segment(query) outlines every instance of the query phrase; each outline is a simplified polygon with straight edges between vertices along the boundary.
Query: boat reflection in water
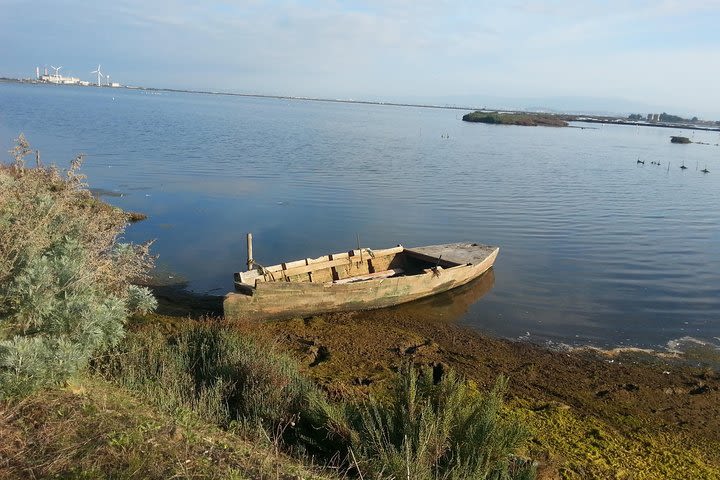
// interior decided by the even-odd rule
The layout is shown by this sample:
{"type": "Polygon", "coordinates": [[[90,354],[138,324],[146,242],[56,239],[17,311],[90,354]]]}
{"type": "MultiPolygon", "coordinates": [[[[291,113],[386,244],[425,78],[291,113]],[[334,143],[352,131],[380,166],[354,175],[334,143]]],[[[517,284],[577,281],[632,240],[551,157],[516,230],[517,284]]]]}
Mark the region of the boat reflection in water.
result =
{"type": "Polygon", "coordinates": [[[387,321],[393,318],[407,320],[421,320],[427,322],[456,322],[466,314],[471,306],[477,302],[493,288],[495,282],[494,269],[491,268],[480,277],[460,287],[435,295],[411,302],[391,307],[381,309],[358,312],[355,313],[361,315],[366,319],[382,321],[387,321]]]}

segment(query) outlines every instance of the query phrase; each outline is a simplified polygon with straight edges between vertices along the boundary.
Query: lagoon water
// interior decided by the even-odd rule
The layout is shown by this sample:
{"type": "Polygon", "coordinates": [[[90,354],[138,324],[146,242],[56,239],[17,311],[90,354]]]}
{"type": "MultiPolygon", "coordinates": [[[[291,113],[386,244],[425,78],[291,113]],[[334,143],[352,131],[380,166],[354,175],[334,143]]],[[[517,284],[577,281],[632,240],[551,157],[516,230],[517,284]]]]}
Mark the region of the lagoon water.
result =
{"type": "MultiPolygon", "coordinates": [[[[364,247],[380,248],[400,243],[408,246],[468,240],[502,247],[494,271],[494,286],[483,281],[482,298],[472,297],[455,315],[458,321],[485,333],[537,342],[605,347],[632,346],[664,349],[686,344],[720,346],[720,152],[718,132],[599,125],[587,129],[497,126],[461,122],[463,111],[214,95],[10,84],[0,84],[0,147],[9,150],[16,135],[23,131],[45,161],[65,165],[79,151],[87,155],[84,169],[91,187],[112,193],[104,199],[123,208],[149,214],[149,220],[128,227],[127,240],[154,239],[163,276],[186,280],[191,290],[220,294],[232,289],[232,273],[244,268],[246,231],[254,232],[256,260],[266,264],[352,249],[358,234],[364,247]],[[680,134],[712,145],[674,145],[668,136],[680,134]]],[[[409,307],[434,322],[434,304],[454,302],[451,296],[409,307]]]]}

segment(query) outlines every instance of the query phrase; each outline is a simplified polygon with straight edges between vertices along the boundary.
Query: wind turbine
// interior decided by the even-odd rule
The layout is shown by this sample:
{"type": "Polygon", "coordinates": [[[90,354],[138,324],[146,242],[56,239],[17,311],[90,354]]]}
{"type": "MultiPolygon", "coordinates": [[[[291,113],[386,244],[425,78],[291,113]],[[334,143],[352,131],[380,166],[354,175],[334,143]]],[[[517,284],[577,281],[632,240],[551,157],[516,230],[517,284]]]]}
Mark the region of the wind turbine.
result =
{"type": "Polygon", "coordinates": [[[64,67],[60,66],[62,67],[55,67],[51,65],[51,68],[55,70],[55,75],[53,75],[57,78],[55,79],[59,78],[59,70],[64,67]]]}
{"type": "Polygon", "coordinates": [[[95,70],[89,73],[97,74],[97,86],[101,86],[101,77],[105,76],[101,73],[101,65],[99,64],[96,70],[95,70]]]}

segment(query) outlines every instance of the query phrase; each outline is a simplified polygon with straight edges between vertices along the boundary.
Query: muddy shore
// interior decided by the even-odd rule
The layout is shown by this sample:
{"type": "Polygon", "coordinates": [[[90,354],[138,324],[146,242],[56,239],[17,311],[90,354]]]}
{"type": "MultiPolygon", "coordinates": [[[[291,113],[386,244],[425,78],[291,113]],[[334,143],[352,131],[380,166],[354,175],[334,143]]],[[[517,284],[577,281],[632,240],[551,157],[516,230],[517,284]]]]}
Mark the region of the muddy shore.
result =
{"type": "MultiPolygon", "coordinates": [[[[465,309],[487,285],[481,283],[439,306],[429,299],[416,302],[409,308],[347,313],[237,326],[270,337],[298,359],[304,372],[332,395],[337,397],[380,395],[399,366],[406,362],[430,366],[442,371],[452,368],[483,387],[489,387],[500,374],[510,377],[508,395],[509,414],[520,415],[535,434],[526,454],[541,462],[541,478],[720,478],[720,373],[711,367],[692,367],[683,358],[636,351],[605,352],[594,350],[556,351],[532,344],[489,337],[455,324],[456,313],[465,309]]],[[[200,299],[202,303],[177,295],[167,295],[160,312],[171,315],[197,315],[218,311],[220,297],[200,299]]]]}
{"type": "Polygon", "coordinates": [[[489,387],[500,373],[510,378],[508,395],[511,407],[533,427],[536,437],[527,455],[542,460],[545,478],[633,478],[682,478],[693,471],[700,478],[720,478],[720,378],[714,370],[688,367],[677,361],[637,352],[610,354],[589,351],[559,352],[528,344],[486,337],[450,323],[425,322],[416,318],[398,318],[392,322],[380,322],[369,313],[355,313],[271,323],[264,326],[302,361],[307,374],[333,394],[381,393],[388,378],[402,363],[408,361],[442,370],[453,368],[483,387],[489,387]],[[652,466],[653,460],[664,463],[652,466]]]}

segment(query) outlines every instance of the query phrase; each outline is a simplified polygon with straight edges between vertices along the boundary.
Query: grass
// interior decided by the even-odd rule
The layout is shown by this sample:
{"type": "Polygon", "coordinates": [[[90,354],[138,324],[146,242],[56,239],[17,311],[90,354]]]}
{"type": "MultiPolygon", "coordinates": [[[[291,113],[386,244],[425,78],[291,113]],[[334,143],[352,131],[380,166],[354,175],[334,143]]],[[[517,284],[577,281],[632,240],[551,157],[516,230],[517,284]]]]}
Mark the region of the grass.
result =
{"type": "Polygon", "coordinates": [[[504,387],[502,382],[486,396],[450,371],[435,379],[431,370],[420,374],[408,364],[396,374],[393,392],[379,400],[370,398],[363,402],[329,401],[324,393],[299,374],[295,361],[275,350],[266,339],[242,333],[220,321],[178,323],[170,334],[162,333],[162,327],[144,327],[128,336],[122,345],[97,362],[95,368],[105,379],[135,392],[161,410],[173,414],[187,410],[205,422],[254,440],[278,453],[283,451],[339,471],[369,475],[373,478],[399,478],[409,474],[412,479],[508,478],[506,479],[534,478],[532,464],[517,459],[513,454],[529,436],[517,421],[502,418],[500,414],[504,387]]]}
{"type": "Polygon", "coordinates": [[[171,334],[162,333],[162,327],[149,327],[130,334],[124,343],[96,364],[96,370],[109,380],[138,393],[166,412],[182,409],[191,410],[206,421],[225,428],[240,425],[246,431],[255,431],[270,438],[273,443],[296,444],[308,409],[312,402],[322,401],[322,396],[318,389],[299,374],[294,360],[276,351],[266,342],[233,330],[225,323],[217,321],[179,323],[171,334]]]}
{"type": "Polygon", "coordinates": [[[87,378],[66,388],[56,388],[35,393],[21,401],[0,404],[0,479],[52,478],[99,479],[157,479],[180,478],[234,479],[313,479],[331,478],[286,456],[246,440],[209,424],[190,411],[180,409],[171,415],[138,400],[124,389],[103,380],[87,378]]]}

